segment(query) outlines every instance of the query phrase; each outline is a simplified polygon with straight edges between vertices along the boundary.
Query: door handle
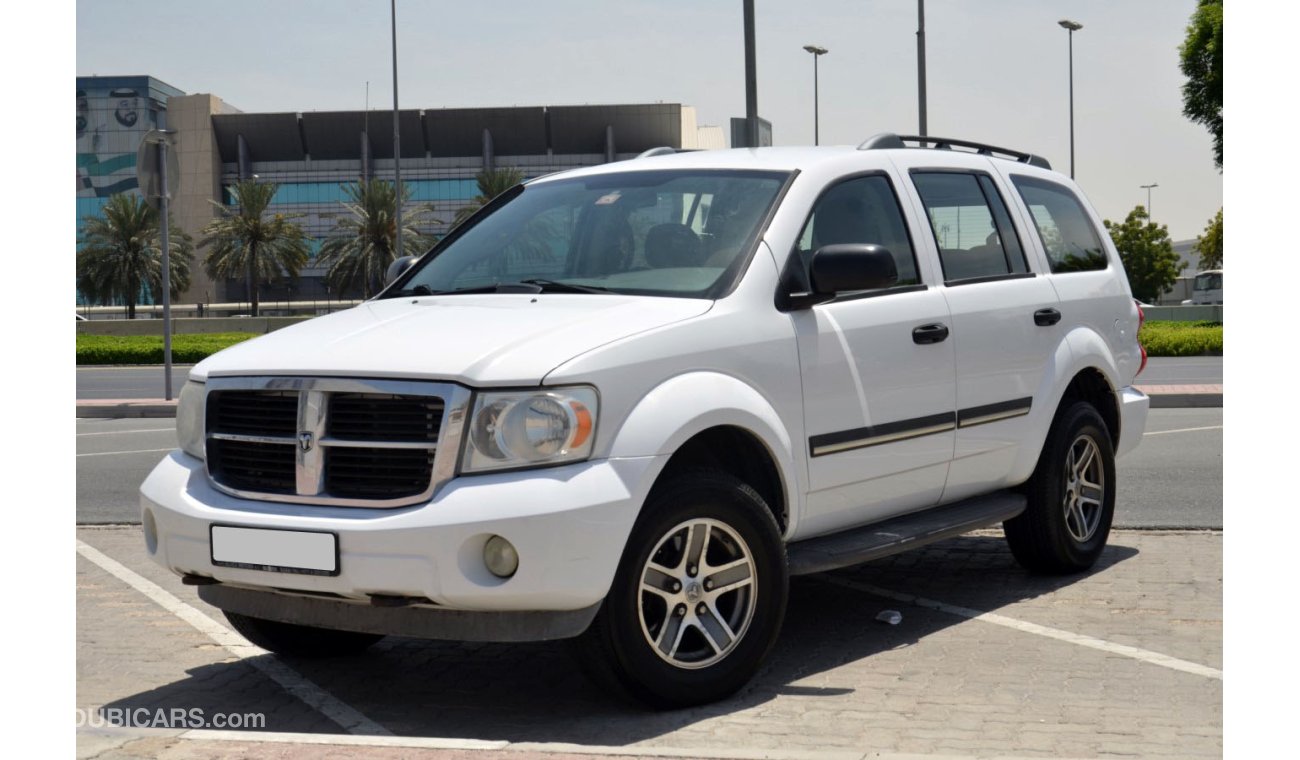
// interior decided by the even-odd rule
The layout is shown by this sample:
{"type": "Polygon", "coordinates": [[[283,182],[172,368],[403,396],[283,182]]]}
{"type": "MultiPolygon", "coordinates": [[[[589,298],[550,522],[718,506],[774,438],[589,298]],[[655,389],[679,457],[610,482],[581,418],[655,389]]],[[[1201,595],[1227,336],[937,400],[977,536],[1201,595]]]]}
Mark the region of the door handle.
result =
{"type": "Polygon", "coordinates": [[[921,345],[938,343],[943,341],[949,336],[949,330],[946,325],[939,323],[935,323],[917,327],[912,332],[913,341],[917,344],[921,345]]]}
{"type": "Polygon", "coordinates": [[[1061,314],[1056,308],[1045,308],[1034,312],[1034,320],[1036,325],[1041,326],[1049,326],[1057,324],[1061,318],[1061,314]]]}

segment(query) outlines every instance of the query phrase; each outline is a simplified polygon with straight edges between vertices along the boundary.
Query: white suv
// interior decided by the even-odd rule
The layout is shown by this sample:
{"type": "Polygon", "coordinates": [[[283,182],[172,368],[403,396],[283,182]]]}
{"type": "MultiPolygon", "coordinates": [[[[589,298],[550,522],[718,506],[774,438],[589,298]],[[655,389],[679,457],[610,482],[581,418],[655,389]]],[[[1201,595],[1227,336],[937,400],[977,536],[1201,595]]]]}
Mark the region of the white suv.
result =
{"type": "Polygon", "coordinates": [[[453,640],[515,641],[574,638],[593,675],[655,706],[679,706],[724,698],[749,680],[779,635],[790,576],[848,566],[1000,522],[1016,558],[1033,572],[1076,572],[1092,566],[1108,539],[1116,490],[1115,459],[1142,438],[1149,400],[1131,385],[1146,359],[1136,339],[1141,318],[1112,242],[1074,184],[1036,156],[960,141],[886,135],[859,146],[666,153],[538,178],[500,196],[394,279],[376,300],[238,345],[195,366],[181,394],[177,422],[181,448],[160,463],[142,486],[142,527],[150,556],[179,574],[251,641],[278,654],[331,656],[358,652],[387,634],[453,640]]]}

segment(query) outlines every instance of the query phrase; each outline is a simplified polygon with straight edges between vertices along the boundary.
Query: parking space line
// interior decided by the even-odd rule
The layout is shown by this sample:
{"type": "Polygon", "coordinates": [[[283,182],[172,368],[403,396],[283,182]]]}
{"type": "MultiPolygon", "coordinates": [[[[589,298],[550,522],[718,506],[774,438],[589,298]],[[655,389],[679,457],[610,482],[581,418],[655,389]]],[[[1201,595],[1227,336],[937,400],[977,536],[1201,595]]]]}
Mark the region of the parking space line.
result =
{"type": "MultiPolygon", "coordinates": [[[[507,752],[522,753],[529,756],[544,755],[588,755],[605,757],[690,758],[696,760],[869,760],[916,760],[918,755],[882,753],[857,750],[837,750],[767,749],[736,747],[719,748],[648,746],[626,745],[622,746],[590,745],[556,742],[514,742],[507,740],[487,740],[408,736],[371,737],[254,731],[244,732],[228,729],[191,729],[179,734],[179,739],[191,741],[218,741],[305,745],[328,745],[414,749],[507,752]]],[[[959,755],[942,755],[943,760],[974,760],[975,756],[959,755]]]]}
{"type": "Polygon", "coordinates": [[[1023,621],[1001,615],[953,605],[909,594],[896,592],[869,584],[825,575],[818,577],[821,581],[896,601],[945,612],[954,615],[984,622],[1109,653],[1123,656],[1167,668],[1219,680],[1224,678],[1221,670],[1147,650],[1023,621]]]}
{"type": "Polygon", "coordinates": [[[1148,436],[1175,433],[1202,431],[1208,430],[1223,429],[1223,425],[1216,425],[1212,426],[1196,427],[1190,428],[1156,431],[1145,432],[1143,437],[1148,436]]]}
{"type": "Polygon", "coordinates": [[[189,624],[212,640],[232,655],[254,667],[270,678],[299,700],[332,720],[350,733],[384,736],[392,736],[391,732],[340,700],[275,657],[266,657],[267,651],[249,643],[233,631],[217,622],[199,610],[81,540],[77,540],[77,553],[141,593],[166,610],[189,624]]]}
{"type": "Polygon", "coordinates": [[[80,454],[75,455],[77,458],[115,455],[120,455],[144,453],[154,453],[172,451],[177,447],[173,447],[157,449],[121,451],[99,452],[80,454]]]}

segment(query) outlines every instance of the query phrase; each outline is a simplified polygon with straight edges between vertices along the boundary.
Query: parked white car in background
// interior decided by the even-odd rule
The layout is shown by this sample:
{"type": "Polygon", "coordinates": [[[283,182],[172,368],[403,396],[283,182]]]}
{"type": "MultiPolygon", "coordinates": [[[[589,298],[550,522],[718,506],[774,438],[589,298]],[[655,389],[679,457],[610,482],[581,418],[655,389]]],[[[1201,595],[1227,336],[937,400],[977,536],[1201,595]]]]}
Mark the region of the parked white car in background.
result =
{"type": "Polygon", "coordinates": [[[1001,522],[1016,559],[1033,571],[1065,573],[1089,569],[1106,545],[1116,494],[1114,458],[1141,441],[1149,400],[1131,385],[1146,359],[1136,340],[1140,317],[1114,246],[1073,182],[1032,155],[959,141],[879,135],[860,146],[667,153],[539,178],[501,195],[403,272],[375,300],[240,344],[194,366],[178,403],[179,444],[142,485],[143,532],[149,555],[193,585],[251,641],[277,653],[326,656],[359,652],[386,634],[467,640],[514,641],[581,637],[579,649],[597,678],[658,707],[722,699],[749,680],[779,636],[790,576],[846,566],[1001,522]]]}

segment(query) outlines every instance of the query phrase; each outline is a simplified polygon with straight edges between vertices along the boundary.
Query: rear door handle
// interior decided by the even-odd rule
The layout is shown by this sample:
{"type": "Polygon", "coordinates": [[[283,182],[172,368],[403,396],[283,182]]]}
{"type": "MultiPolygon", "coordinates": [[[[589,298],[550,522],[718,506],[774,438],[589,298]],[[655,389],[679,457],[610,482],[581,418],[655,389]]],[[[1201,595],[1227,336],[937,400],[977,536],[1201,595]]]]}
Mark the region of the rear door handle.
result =
{"type": "Polygon", "coordinates": [[[1057,324],[1061,318],[1060,312],[1054,308],[1045,308],[1034,312],[1034,320],[1036,325],[1041,326],[1049,326],[1057,324]]]}
{"type": "Polygon", "coordinates": [[[949,329],[943,324],[937,323],[916,327],[912,333],[914,342],[921,345],[938,343],[943,341],[949,336],[949,329]]]}

